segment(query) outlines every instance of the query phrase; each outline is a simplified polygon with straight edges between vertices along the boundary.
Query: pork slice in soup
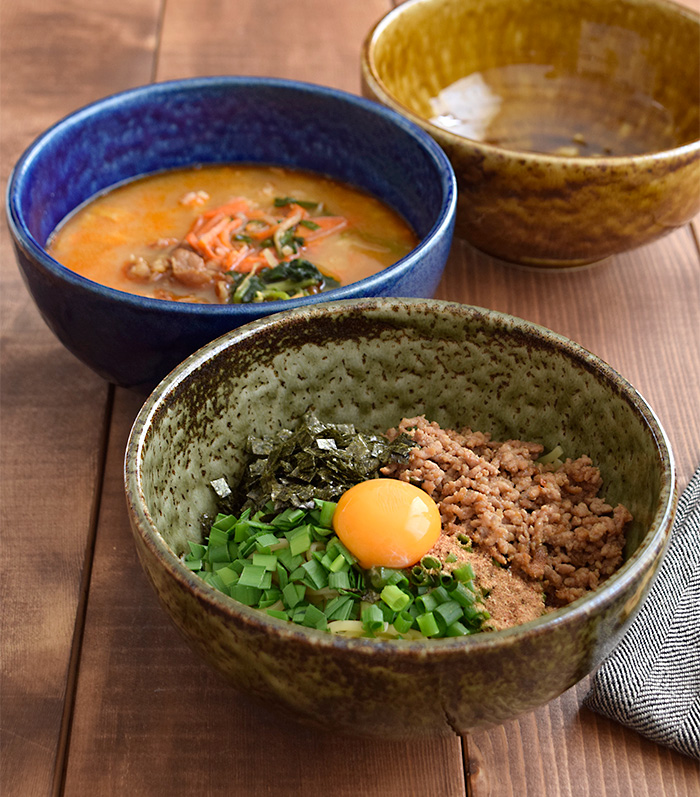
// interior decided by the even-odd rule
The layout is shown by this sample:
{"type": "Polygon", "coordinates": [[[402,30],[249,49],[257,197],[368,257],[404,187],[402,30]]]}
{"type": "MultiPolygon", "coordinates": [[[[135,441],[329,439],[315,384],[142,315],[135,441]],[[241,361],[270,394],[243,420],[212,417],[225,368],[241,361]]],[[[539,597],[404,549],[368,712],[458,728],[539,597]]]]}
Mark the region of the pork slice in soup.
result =
{"type": "Polygon", "coordinates": [[[418,237],[402,217],[384,203],[358,189],[320,175],[276,167],[245,165],[222,165],[191,168],[147,176],[115,188],[89,201],[61,223],[51,236],[47,247],[50,254],[66,267],[94,281],[119,290],[160,299],[207,303],[236,303],[259,302],[311,295],[363,279],[400,260],[418,244],[418,237]]]}

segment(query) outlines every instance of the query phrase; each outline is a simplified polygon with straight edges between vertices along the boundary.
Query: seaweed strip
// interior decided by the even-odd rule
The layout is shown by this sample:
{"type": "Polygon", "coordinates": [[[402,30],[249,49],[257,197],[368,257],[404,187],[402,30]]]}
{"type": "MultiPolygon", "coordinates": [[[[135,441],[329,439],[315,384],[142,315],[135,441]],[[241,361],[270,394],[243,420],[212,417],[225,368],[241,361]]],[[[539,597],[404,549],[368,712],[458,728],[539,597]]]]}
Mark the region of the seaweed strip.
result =
{"type": "Polygon", "coordinates": [[[249,436],[246,447],[248,462],[243,477],[225,504],[226,510],[236,514],[250,507],[254,512],[271,503],[276,512],[288,507],[312,508],[314,498],[336,502],[345,490],[356,483],[380,476],[380,468],[393,461],[405,461],[415,444],[408,435],[400,435],[391,442],[385,436],[358,432],[353,424],[323,423],[311,409],[302,416],[296,429],[292,431],[286,429],[262,438],[249,436]]]}

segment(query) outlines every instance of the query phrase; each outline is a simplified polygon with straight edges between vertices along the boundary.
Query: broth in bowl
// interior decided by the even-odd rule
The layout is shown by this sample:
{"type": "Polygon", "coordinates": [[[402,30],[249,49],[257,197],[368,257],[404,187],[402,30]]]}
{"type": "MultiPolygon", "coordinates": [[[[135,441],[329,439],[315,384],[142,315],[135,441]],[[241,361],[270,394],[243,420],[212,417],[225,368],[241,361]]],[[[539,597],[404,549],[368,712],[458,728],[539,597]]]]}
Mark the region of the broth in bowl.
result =
{"type": "Polygon", "coordinates": [[[365,191],[322,175],[281,167],[237,164],[187,168],[143,177],[111,189],[88,202],[61,223],[50,239],[47,251],[65,266],[87,278],[116,289],[143,296],[176,301],[228,304],[259,302],[308,296],[361,280],[400,260],[420,242],[412,228],[397,212],[365,191]]]}

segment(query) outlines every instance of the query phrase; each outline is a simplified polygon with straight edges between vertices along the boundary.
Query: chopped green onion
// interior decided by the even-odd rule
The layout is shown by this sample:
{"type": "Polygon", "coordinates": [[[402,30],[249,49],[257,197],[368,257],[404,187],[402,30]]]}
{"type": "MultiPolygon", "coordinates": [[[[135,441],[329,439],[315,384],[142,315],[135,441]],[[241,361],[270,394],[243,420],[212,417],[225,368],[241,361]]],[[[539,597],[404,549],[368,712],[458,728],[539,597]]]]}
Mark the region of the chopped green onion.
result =
{"type": "Polygon", "coordinates": [[[432,590],[431,594],[438,603],[444,603],[451,600],[449,593],[445,587],[441,585],[432,590]]]}
{"type": "Polygon", "coordinates": [[[443,620],[446,627],[448,627],[463,617],[463,607],[456,601],[448,601],[437,606],[434,612],[435,616],[440,616],[443,620]]]}
{"type": "Polygon", "coordinates": [[[417,565],[412,568],[411,573],[411,580],[414,584],[419,585],[424,583],[427,579],[427,574],[424,568],[418,565],[417,565]]]}
{"type": "Polygon", "coordinates": [[[564,450],[561,445],[557,444],[550,452],[540,457],[536,461],[540,464],[551,464],[560,461],[561,457],[564,452],[564,450]]]}
{"type": "Polygon", "coordinates": [[[394,627],[399,634],[405,633],[413,626],[414,620],[411,614],[405,611],[397,613],[393,623],[394,627]]]}
{"type": "Polygon", "coordinates": [[[229,532],[233,528],[237,521],[237,518],[233,515],[229,515],[219,514],[212,526],[212,530],[216,529],[225,532],[229,532]]]}
{"type": "Polygon", "coordinates": [[[346,570],[349,564],[345,556],[340,552],[337,557],[331,562],[329,569],[331,573],[336,573],[342,570],[346,570]]]}
{"type": "MultiPolygon", "coordinates": [[[[451,574],[444,570],[436,557],[426,556],[410,570],[382,567],[361,570],[354,556],[333,532],[332,521],[336,506],[334,502],[315,498],[310,508],[291,507],[276,513],[271,499],[253,515],[248,508],[238,518],[230,514],[218,514],[204,543],[188,542],[189,551],[181,557],[182,563],[215,589],[246,605],[265,611],[271,616],[320,630],[351,636],[409,637],[461,636],[479,631],[489,614],[479,605],[483,599],[473,588],[474,572],[469,564],[462,565],[451,574]]],[[[329,447],[337,444],[329,437],[329,447]]]]}
{"type": "Polygon", "coordinates": [[[300,566],[303,560],[303,558],[299,555],[292,555],[289,545],[285,548],[279,549],[276,553],[278,561],[290,572],[300,566]]]}
{"type": "Polygon", "coordinates": [[[327,583],[329,587],[336,590],[351,589],[351,585],[348,572],[343,570],[338,572],[330,572],[328,575],[327,583]]]}
{"type": "Polygon", "coordinates": [[[282,590],[282,599],[284,604],[289,608],[293,608],[303,601],[306,593],[306,586],[302,584],[289,582],[282,590]]]}
{"type": "Polygon", "coordinates": [[[248,540],[251,535],[250,531],[251,527],[247,521],[239,521],[234,528],[234,540],[237,544],[248,540]]]}
{"type": "Polygon", "coordinates": [[[280,589],[282,589],[286,586],[289,581],[289,577],[288,572],[282,564],[278,562],[276,568],[277,581],[279,585],[280,589]]]}
{"type": "Polygon", "coordinates": [[[338,596],[328,602],[325,608],[326,616],[329,622],[337,620],[345,620],[350,618],[352,613],[354,602],[353,596],[338,596]]]}
{"type": "Polygon", "coordinates": [[[217,570],[217,574],[226,587],[229,587],[239,581],[240,577],[236,570],[229,566],[217,570]]]}
{"type": "Polygon", "coordinates": [[[231,560],[228,548],[228,543],[216,545],[209,545],[206,555],[207,560],[212,563],[217,562],[230,562],[231,560]]]}
{"type": "Polygon", "coordinates": [[[323,611],[322,611],[312,604],[308,604],[303,615],[302,624],[308,627],[324,630],[327,626],[327,618],[323,611]]]}
{"type": "Polygon", "coordinates": [[[423,635],[427,637],[431,637],[436,636],[439,632],[439,627],[432,612],[428,612],[417,617],[416,621],[423,635]]]}
{"type": "Polygon", "coordinates": [[[336,509],[337,504],[334,502],[324,501],[320,501],[320,515],[318,525],[324,528],[332,529],[332,519],[336,509]]]}
{"type": "Polygon", "coordinates": [[[411,596],[394,584],[388,584],[381,592],[381,599],[395,612],[403,611],[411,602],[411,596]]]}
{"type": "Polygon", "coordinates": [[[356,563],[357,561],[356,557],[347,549],[337,537],[333,537],[328,544],[328,548],[327,549],[330,555],[335,557],[339,554],[343,556],[346,561],[351,565],[356,563]]]}
{"type": "Polygon", "coordinates": [[[457,582],[455,588],[449,593],[452,600],[460,604],[462,607],[473,606],[476,595],[461,582],[457,582]]]}
{"type": "Polygon", "coordinates": [[[387,584],[391,585],[395,585],[405,587],[409,587],[409,580],[404,572],[400,570],[394,570],[387,580],[387,584]]]}
{"type": "Polygon", "coordinates": [[[201,544],[188,541],[190,552],[187,556],[191,556],[196,559],[202,559],[206,551],[206,546],[201,544]]]}
{"type": "Polygon", "coordinates": [[[275,572],[277,568],[277,556],[274,554],[266,554],[255,552],[252,557],[252,561],[253,565],[261,567],[268,571],[275,572]]]}
{"type": "Polygon", "coordinates": [[[303,567],[299,566],[289,574],[289,581],[302,581],[306,578],[307,574],[303,567]]]}
{"type": "Polygon", "coordinates": [[[462,566],[452,571],[452,575],[455,580],[465,583],[474,580],[474,572],[470,564],[467,563],[462,566]]]}
{"type": "Polygon", "coordinates": [[[270,533],[264,533],[255,537],[255,545],[258,551],[262,551],[265,549],[269,550],[270,547],[275,545],[280,541],[274,534],[270,533]]]}
{"type": "Polygon", "coordinates": [[[362,608],[361,617],[363,628],[369,632],[373,632],[383,627],[385,620],[381,608],[376,604],[367,604],[362,608]]]}
{"type": "Polygon", "coordinates": [[[452,637],[469,635],[470,631],[460,622],[454,622],[452,625],[448,626],[445,632],[445,637],[452,637]]]}
{"type": "Polygon", "coordinates": [[[229,536],[228,532],[212,527],[210,534],[208,544],[209,549],[215,547],[226,546],[228,542],[229,536]]]}
{"type": "Polygon", "coordinates": [[[262,590],[256,588],[243,585],[239,583],[233,585],[229,590],[229,595],[240,602],[251,607],[257,605],[258,602],[262,593],[262,590]]]}
{"type": "Polygon", "coordinates": [[[309,526],[303,526],[284,533],[289,542],[289,547],[290,553],[294,556],[304,553],[310,548],[312,540],[309,526]]]}
{"type": "Polygon", "coordinates": [[[328,579],[327,572],[317,560],[313,558],[300,566],[306,571],[307,576],[306,583],[314,589],[322,589],[328,585],[328,579]]]}
{"type": "Polygon", "coordinates": [[[273,519],[271,525],[278,527],[282,527],[287,526],[287,530],[294,528],[305,516],[304,510],[297,508],[288,508],[283,511],[273,519]]]}
{"type": "Polygon", "coordinates": [[[432,610],[436,608],[438,604],[438,601],[435,596],[431,593],[427,593],[416,598],[416,602],[421,609],[426,613],[432,612],[432,610]]]}
{"type": "Polygon", "coordinates": [[[268,589],[271,585],[271,573],[264,568],[252,564],[245,565],[239,579],[239,585],[244,586],[253,587],[261,589],[268,589]]]}

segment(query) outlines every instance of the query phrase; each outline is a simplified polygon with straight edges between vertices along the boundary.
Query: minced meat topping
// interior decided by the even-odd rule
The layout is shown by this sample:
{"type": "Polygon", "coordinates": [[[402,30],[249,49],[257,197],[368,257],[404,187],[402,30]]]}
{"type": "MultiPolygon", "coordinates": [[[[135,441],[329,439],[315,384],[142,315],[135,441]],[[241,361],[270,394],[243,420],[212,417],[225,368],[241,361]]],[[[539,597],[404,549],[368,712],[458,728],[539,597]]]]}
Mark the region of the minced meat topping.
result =
{"type": "Polygon", "coordinates": [[[540,444],[511,440],[496,443],[486,434],[469,430],[445,430],[421,416],[402,420],[398,427],[388,432],[390,440],[402,432],[411,436],[416,445],[406,462],[391,464],[382,470],[383,474],[419,485],[437,502],[441,515],[443,536],[433,551],[441,560],[468,557],[486,598],[494,629],[518,624],[542,613],[544,595],[548,606],[564,606],[599,585],[622,564],[626,525],[633,517],[621,503],[614,508],[598,495],[603,483],[599,472],[588,456],[553,464],[538,463],[544,449],[540,444]],[[471,552],[444,539],[464,535],[473,543],[471,552]],[[498,610],[497,595],[507,596],[498,610]]]}

